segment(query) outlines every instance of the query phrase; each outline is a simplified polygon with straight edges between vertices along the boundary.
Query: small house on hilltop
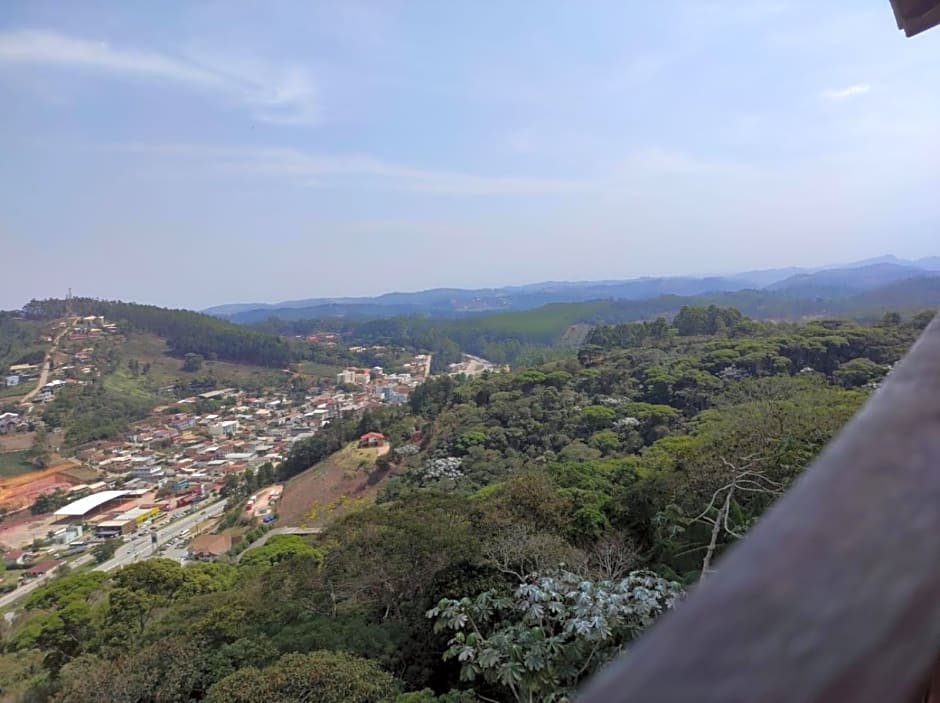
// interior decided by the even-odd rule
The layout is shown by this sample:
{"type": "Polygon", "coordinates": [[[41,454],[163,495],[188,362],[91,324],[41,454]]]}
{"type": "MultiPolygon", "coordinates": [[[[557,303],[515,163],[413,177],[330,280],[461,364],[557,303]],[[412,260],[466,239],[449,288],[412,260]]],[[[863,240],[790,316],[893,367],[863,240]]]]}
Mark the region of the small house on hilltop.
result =
{"type": "Polygon", "coordinates": [[[368,432],[360,437],[358,444],[360,448],[369,447],[376,447],[385,444],[386,440],[385,436],[381,433],[377,432],[368,432]]]}

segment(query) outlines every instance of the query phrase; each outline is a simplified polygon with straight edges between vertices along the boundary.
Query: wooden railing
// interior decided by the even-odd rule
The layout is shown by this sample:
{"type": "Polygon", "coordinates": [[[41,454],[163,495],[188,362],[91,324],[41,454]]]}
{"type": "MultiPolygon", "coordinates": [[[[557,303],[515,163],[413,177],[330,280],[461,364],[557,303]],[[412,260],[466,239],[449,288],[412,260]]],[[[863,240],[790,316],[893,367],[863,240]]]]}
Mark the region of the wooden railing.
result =
{"type": "Polygon", "coordinates": [[[579,703],[911,703],[923,700],[940,653],[940,320],[939,316],[859,413],[750,533],[718,562],[717,571],[695,587],[687,600],[667,615],[626,654],[594,678],[578,699],[579,703]]]}

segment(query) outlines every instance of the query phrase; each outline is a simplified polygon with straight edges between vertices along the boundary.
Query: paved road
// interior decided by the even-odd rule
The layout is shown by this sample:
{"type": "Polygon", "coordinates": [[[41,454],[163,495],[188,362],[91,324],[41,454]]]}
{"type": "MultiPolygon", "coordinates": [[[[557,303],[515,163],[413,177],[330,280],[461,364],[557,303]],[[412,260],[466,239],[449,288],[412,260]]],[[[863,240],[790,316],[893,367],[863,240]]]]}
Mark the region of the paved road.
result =
{"type": "MultiPolygon", "coordinates": [[[[47,575],[25,583],[13,591],[0,597],[0,608],[4,608],[27,595],[37,588],[45,584],[51,577],[47,575]]],[[[85,564],[92,560],[92,556],[90,555],[84,555],[70,564],[73,568],[85,564]]]]}
{"type": "Polygon", "coordinates": [[[65,327],[54,339],[44,358],[41,369],[38,383],[35,389],[26,394],[20,401],[20,405],[25,406],[30,405],[32,398],[39,393],[48,381],[48,377],[50,369],[52,354],[56,350],[61,339],[65,334],[69,332],[78,318],[73,318],[68,321],[65,327]]]}
{"type": "Polygon", "coordinates": [[[150,534],[136,535],[133,540],[126,543],[119,548],[112,559],[96,567],[95,570],[109,571],[139,560],[157,556],[155,546],[158,547],[179,535],[185,530],[190,530],[202,521],[220,514],[224,509],[226,500],[221,500],[215,503],[198,507],[197,511],[157,530],[158,540],[157,545],[152,544],[150,534]]]}
{"type": "Polygon", "coordinates": [[[495,365],[491,362],[483,358],[467,354],[463,354],[460,369],[449,373],[453,376],[465,375],[468,376],[475,376],[481,374],[486,371],[491,371],[495,369],[495,365]]]}
{"type": "Polygon", "coordinates": [[[283,534],[303,535],[316,534],[322,534],[323,528],[317,527],[307,528],[287,527],[275,528],[267,532],[249,546],[242,554],[249,549],[259,547],[264,545],[268,539],[276,535],[283,534]]]}
{"type": "MultiPolygon", "coordinates": [[[[110,571],[135,561],[156,556],[149,534],[135,536],[132,541],[121,546],[115,554],[114,558],[95,567],[95,570],[110,571]]],[[[197,511],[178,520],[158,530],[158,545],[163,544],[177,536],[185,530],[191,529],[204,520],[218,515],[224,510],[225,499],[217,502],[199,507],[197,511]]],[[[0,609],[8,606],[47,582],[50,577],[42,577],[28,582],[11,592],[0,597],[0,609]]],[[[85,554],[69,564],[74,569],[90,562],[94,559],[91,554],[85,554]]]]}

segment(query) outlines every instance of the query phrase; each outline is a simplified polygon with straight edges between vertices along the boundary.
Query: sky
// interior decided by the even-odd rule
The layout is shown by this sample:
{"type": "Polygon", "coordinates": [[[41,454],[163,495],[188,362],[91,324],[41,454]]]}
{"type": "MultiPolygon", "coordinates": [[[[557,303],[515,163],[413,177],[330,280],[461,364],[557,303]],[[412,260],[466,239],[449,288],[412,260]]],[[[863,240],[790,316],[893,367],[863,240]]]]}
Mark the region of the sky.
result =
{"type": "Polygon", "coordinates": [[[379,293],[442,287],[484,287],[552,280],[618,279],[646,275],[701,274],[846,261],[889,253],[909,258],[940,254],[940,91],[936,90],[940,28],[908,40],[896,27],[888,0],[590,0],[303,2],[92,0],[73,3],[5,0],[0,6],[0,308],[17,308],[30,299],[79,295],[199,309],[216,304],[379,293]]]}

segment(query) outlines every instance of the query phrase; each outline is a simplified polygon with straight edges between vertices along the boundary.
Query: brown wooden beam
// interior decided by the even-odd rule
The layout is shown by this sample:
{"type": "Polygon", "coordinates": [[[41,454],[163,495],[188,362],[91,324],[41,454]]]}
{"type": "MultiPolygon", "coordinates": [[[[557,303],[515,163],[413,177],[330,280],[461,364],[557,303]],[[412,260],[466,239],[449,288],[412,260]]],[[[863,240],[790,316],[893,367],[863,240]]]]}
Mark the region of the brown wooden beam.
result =
{"type": "Polygon", "coordinates": [[[590,681],[578,703],[911,703],[940,655],[940,320],[939,316],[858,414],[744,540],[731,549],[713,574],[693,590],[688,599],[667,615],[634,648],[590,681]]]}

